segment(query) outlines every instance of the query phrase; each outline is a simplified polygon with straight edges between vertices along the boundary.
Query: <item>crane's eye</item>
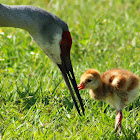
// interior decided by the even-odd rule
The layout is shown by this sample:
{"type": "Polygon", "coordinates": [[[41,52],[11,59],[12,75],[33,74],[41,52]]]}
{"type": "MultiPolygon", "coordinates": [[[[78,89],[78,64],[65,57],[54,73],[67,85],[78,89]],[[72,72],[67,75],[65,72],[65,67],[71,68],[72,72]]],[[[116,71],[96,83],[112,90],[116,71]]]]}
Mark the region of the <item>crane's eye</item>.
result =
{"type": "Polygon", "coordinates": [[[87,82],[91,82],[93,80],[87,79],[87,82]]]}

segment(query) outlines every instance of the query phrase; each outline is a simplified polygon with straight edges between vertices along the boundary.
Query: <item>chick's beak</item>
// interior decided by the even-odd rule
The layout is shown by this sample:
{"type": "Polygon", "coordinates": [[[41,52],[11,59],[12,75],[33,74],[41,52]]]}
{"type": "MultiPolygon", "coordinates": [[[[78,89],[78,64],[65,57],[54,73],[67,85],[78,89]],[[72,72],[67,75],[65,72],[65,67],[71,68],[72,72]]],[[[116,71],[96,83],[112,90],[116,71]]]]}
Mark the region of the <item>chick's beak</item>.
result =
{"type": "Polygon", "coordinates": [[[84,89],[85,85],[82,83],[81,82],[78,86],[78,90],[84,89]]]}
{"type": "Polygon", "coordinates": [[[72,65],[71,63],[70,56],[65,56],[65,58],[62,57],[61,60],[62,58],[62,64],[57,64],[62,73],[64,79],[69,90],[73,100],[76,108],[80,116],[81,116],[81,114],[77,103],[71,86],[72,85],[77,96],[80,103],[80,105],[82,109],[83,115],[84,113],[84,108],[82,100],[78,90],[75,78],[73,71],[72,65]]]}

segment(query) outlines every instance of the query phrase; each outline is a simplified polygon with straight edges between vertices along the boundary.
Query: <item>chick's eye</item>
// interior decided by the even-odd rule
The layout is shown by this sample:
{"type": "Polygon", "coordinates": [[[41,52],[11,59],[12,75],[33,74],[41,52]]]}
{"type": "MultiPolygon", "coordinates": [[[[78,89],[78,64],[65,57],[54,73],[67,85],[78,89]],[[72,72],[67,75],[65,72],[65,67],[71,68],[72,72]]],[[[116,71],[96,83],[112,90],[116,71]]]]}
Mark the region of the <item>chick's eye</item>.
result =
{"type": "Polygon", "coordinates": [[[88,78],[87,82],[91,82],[90,78],[89,80],[88,78]]]}

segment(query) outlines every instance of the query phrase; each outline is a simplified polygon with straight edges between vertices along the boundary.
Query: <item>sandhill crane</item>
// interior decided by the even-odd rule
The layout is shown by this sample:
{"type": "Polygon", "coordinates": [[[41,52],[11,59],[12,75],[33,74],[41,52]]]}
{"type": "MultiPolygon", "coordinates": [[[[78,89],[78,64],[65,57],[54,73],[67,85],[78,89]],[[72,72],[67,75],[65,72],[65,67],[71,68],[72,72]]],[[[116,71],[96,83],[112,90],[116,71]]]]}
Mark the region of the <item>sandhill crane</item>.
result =
{"type": "Polygon", "coordinates": [[[70,55],[70,51],[72,43],[72,39],[67,24],[55,15],[48,12],[40,8],[31,6],[22,6],[24,5],[18,6],[11,6],[0,4],[0,27],[11,27],[20,28],[25,30],[28,31],[35,41],[49,58],[58,66],[62,73],[64,79],[69,90],[79,115],[81,115],[80,111],[73,92],[71,85],[72,85],[80,103],[80,105],[82,109],[83,115],[84,113],[84,109],[81,97],[78,90],[71,62],[70,55]]]}
{"type": "Polygon", "coordinates": [[[115,121],[115,131],[117,132],[118,129],[121,129],[122,114],[122,110],[124,107],[130,103],[135,100],[138,95],[139,79],[136,75],[129,71],[121,69],[112,69],[108,71],[107,71],[101,75],[98,70],[93,69],[89,69],[81,76],[80,83],[78,86],[78,88],[79,90],[84,89],[89,89],[89,91],[90,97],[96,100],[99,100],[107,102],[116,109],[117,113],[115,121]]]}

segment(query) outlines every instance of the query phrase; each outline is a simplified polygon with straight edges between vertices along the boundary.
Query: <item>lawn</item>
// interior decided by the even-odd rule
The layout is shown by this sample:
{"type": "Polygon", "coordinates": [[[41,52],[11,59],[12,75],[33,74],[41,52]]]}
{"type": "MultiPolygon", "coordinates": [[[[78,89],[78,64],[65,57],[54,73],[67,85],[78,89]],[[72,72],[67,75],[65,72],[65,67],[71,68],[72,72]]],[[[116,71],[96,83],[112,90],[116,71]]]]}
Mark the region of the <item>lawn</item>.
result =
{"type": "MultiPolygon", "coordinates": [[[[120,136],[114,133],[114,128],[116,111],[105,102],[91,100],[87,91],[80,91],[81,96],[85,107],[85,116],[79,116],[76,110],[69,92],[62,77],[61,73],[57,67],[42,51],[26,31],[20,29],[10,28],[0,28],[0,139],[7,140],[25,140],[23,139],[58,140],[112,140],[118,139],[135,140],[140,139],[140,96],[132,103],[123,110],[122,131],[122,135],[120,136]]],[[[55,14],[66,22],[69,26],[73,41],[71,52],[71,58],[77,83],[80,83],[80,77],[86,69],[91,68],[98,69],[101,73],[112,68],[123,68],[131,71],[140,76],[140,0],[122,0],[118,1],[112,0],[77,0],[73,1],[69,0],[44,0],[40,1],[26,0],[1,0],[1,3],[9,5],[28,5],[37,6],[55,14]]]]}

